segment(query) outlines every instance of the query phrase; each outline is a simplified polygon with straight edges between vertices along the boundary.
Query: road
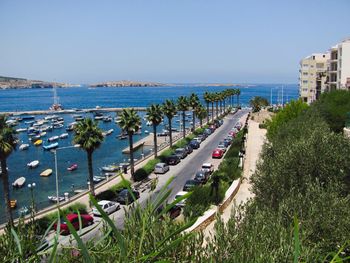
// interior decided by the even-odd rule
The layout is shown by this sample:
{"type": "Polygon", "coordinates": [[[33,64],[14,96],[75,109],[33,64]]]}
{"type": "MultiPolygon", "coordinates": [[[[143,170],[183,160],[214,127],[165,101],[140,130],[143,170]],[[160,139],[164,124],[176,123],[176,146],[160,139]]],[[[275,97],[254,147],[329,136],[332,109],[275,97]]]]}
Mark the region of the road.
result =
{"type": "MultiPolygon", "coordinates": [[[[156,189],[152,193],[148,190],[141,193],[138,202],[142,205],[146,203],[146,201],[155,196],[161,190],[172,175],[175,178],[169,186],[172,190],[171,194],[168,201],[172,201],[177,193],[181,191],[186,181],[193,178],[195,174],[201,167],[204,162],[211,162],[216,169],[221,160],[211,158],[211,154],[218,144],[220,140],[224,139],[233,126],[235,125],[242,116],[248,113],[248,110],[240,110],[235,114],[226,116],[224,120],[224,124],[220,127],[202,143],[199,149],[195,150],[191,154],[181,161],[178,165],[170,167],[170,171],[163,175],[158,176],[158,184],[156,189]]],[[[92,226],[84,228],[81,232],[81,237],[85,242],[94,238],[100,237],[102,224],[98,223],[102,220],[95,216],[95,222],[92,226]]],[[[123,226],[125,214],[127,211],[127,206],[122,206],[122,208],[109,216],[116,222],[117,227],[121,229],[123,226]]],[[[64,246],[69,245],[73,238],[70,236],[60,236],[59,243],[64,246]]],[[[50,240],[53,236],[47,238],[50,240]]]]}

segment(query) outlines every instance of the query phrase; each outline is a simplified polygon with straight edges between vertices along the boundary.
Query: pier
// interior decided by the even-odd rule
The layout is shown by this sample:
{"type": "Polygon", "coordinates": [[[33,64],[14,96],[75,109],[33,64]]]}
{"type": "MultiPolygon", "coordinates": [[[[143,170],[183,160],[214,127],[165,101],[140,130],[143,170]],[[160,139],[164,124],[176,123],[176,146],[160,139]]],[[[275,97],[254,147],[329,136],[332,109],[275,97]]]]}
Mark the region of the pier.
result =
{"type": "Polygon", "coordinates": [[[45,115],[66,114],[84,113],[103,112],[120,112],[127,108],[132,108],[136,111],[146,111],[146,107],[126,107],[122,108],[98,108],[78,109],[69,109],[56,111],[50,110],[45,110],[29,111],[25,111],[5,112],[0,112],[0,115],[14,116],[27,115],[45,115]]]}

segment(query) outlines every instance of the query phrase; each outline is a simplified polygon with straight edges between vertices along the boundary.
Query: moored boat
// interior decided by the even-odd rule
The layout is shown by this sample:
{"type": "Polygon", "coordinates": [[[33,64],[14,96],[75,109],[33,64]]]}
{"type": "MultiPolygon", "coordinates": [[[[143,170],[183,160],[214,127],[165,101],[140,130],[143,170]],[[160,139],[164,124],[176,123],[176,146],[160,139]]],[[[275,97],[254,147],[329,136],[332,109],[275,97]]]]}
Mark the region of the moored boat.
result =
{"type": "Polygon", "coordinates": [[[19,150],[25,150],[29,148],[29,144],[22,144],[19,146],[19,150]]]}
{"type": "MultiPolygon", "coordinates": [[[[57,202],[57,196],[48,196],[48,199],[52,202],[57,202]]],[[[58,199],[59,202],[61,202],[65,200],[65,198],[61,196],[59,196],[58,199]]]]}
{"type": "Polygon", "coordinates": [[[64,139],[68,137],[70,135],[68,133],[64,133],[59,136],[60,139],[64,139]]]}
{"type": "Polygon", "coordinates": [[[93,176],[93,182],[96,184],[106,179],[105,177],[99,176],[93,176]]]}
{"type": "Polygon", "coordinates": [[[39,164],[40,162],[38,160],[34,160],[34,161],[27,163],[27,166],[30,168],[36,168],[39,164]]]}
{"type": "Polygon", "coordinates": [[[25,177],[21,177],[17,179],[12,183],[12,185],[13,187],[18,188],[22,187],[24,184],[26,180],[26,179],[25,177]]]}
{"type": "Polygon", "coordinates": [[[78,167],[79,166],[75,163],[71,165],[66,169],[69,171],[73,171],[77,169],[78,167]]]}
{"type": "Polygon", "coordinates": [[[100,169],[104,172],[115,172],[119,170],[119,166],[115,165],[108,165],[103,167],[100,169]]]}
{"type": "Polygon", "coordinates": [[[57,148],[59,145],[57,142],[52,144],[47,145],[43,145],[44,150],[49,150],[57,148]]]}
{"type": "Polygon", "coordinates": [[[41,174],[40,172],[40,176],[45,177],[47,177],[51,175],[52,173],[52,169],[48,169],[44,170],[41,174]]]}
{"type": "Polygon", "coordinates": [[[57,141],[59,138],[59,136],[53,136],[49,138],[48,141],[50,142],[57,141]]]}
{"type": "Polygon", "coordinates": [[[16,130],[17,134],[18,133],[22,132],[27,131],[27,128],[19,128],[17,129],[16,130]]]}
{"type": "Polygon", "coordinates": [[[43,142],[40,138],[38,141],[37,139],[34,143],[35,146],[40,146],[43,142]]]}
{"type": "Polygon", "coordinates": [[[111,129],[102,133],[103,136],[107,136],[113,133],[114,129],[111,129]]]}

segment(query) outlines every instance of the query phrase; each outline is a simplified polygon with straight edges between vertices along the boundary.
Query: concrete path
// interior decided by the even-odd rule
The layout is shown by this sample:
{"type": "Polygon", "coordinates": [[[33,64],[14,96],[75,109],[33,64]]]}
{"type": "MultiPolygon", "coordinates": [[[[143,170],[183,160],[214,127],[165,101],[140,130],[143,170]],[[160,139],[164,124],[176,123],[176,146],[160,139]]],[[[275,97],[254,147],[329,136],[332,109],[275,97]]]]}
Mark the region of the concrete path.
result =
{"type": "MultiPolygon", "coordinates": [[[[254,197],[250,189],[250,176],[255,172],[256,168],[257,161],[259,160],[261,151],[266,137],[266,129],[259,129],[259,123],[249,120],[248,126],[248,130],[246,150],[246,154],[244,162],[243,177],[242,183],[238,192],[228,207],[224,211],[221,215],[222,220],[226,223],[231,216],[232,209],[237,205],[245,203],[248,199],[254,197]]],[[[203,232],[206,237],[212,236],[214,232],[215,221],[213,221],[203,232]]]]}

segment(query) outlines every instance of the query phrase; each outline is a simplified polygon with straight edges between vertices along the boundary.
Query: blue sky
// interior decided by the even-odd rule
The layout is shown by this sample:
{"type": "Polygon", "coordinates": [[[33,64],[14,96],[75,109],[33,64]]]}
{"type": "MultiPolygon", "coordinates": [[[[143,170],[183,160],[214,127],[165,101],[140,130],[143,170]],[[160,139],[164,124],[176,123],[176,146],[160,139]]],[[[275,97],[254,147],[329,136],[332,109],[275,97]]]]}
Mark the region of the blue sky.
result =
{"type": "Polygon", "coordinates": [[[31,79],[54,80],[75,83],[89,83],[101,81],[125,79],[177,83],[201,82],[270,83],[297,83],[299,59],[314,52],[321,52],[350,35],[349,19],[350,1],[346,0],[326,1],[327,0],[292,1],[256,0],[232,1],[176,0],[102,1],[56,0],[49,1],[23,0],[0,0],[0,75],[23,77],[31,79]]]}

